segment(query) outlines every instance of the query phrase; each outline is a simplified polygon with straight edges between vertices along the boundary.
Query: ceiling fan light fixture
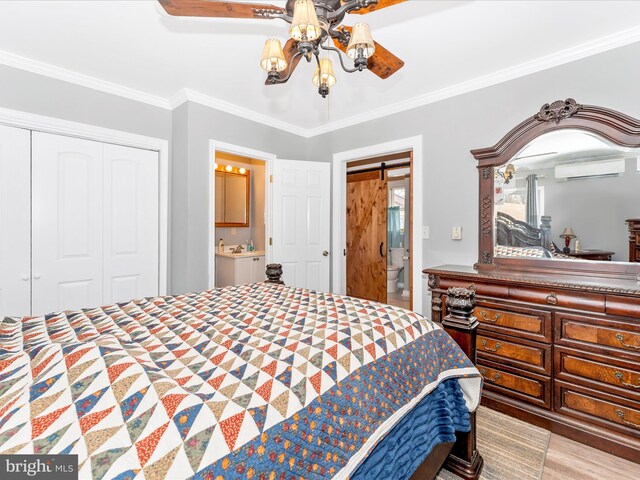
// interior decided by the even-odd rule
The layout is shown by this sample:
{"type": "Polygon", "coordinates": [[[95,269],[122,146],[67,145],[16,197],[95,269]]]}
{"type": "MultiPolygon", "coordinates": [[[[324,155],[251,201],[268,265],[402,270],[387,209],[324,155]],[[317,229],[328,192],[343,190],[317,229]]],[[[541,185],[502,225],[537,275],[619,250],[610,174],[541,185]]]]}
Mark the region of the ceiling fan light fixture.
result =
{"type": "Polygon", "coordinates": [[[312,0],[296,0],[294,5],[293,16],[290,29],[290,34],[293,39],[297,41],[306,41],[313,42],[322,36],[322,29],[316,13],[315,7],[312,0]]]}
{"type": "Polygon", "coordinates": [[[282,72],[287,68],[287,64],[280,41],[276,38],[271,38],[266,40],[261,59],[260,65],[266,72],[282,72]]]}
{"type": "Polygon", "coordinates": [[[361,22],[354,25],[346,52],[350,58],[355,59],[360,56],[363,58],[370,58],[375,52],[375,44],[372,37],[369,25],[361,22]]]}
{"type": "Polygon", "coordinates": [[[319,60],[319,64],[316,68],[312,81],[315,86],[318,87],[320,95],[324,98],[329,93],[329,89],[336,83],[336,78],[333,71],[333,66],[331,60],[328,58],[323,58],[319,60]]]}

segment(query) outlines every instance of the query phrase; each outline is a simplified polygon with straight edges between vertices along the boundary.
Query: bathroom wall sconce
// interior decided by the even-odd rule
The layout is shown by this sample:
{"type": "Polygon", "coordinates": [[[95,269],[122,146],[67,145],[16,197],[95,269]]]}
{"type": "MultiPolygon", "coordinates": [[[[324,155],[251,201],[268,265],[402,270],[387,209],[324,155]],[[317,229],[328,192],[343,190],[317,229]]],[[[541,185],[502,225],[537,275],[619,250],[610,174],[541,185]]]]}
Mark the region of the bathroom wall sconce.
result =
{"type": "Polygon", "coordinates": [[[242,167],[234,167],[230,165],[220,165],[216,163],[215,162],[214,167],[215,171],[245,175],[249,174],[246,168],[242,167]]]}

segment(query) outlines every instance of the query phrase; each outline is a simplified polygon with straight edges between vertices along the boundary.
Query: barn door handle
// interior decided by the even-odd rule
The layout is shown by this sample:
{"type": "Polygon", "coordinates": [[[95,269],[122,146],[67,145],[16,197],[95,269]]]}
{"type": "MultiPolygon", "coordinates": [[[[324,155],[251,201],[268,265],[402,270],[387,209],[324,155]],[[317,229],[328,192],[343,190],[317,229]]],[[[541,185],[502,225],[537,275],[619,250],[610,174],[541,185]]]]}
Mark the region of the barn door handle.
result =
{"type": "Polygon", "coordinates": [[[384,243],[382,241],[380,244],[379,250],[381,258],[382,257],[384,257],[383,248],[384,243]]]}

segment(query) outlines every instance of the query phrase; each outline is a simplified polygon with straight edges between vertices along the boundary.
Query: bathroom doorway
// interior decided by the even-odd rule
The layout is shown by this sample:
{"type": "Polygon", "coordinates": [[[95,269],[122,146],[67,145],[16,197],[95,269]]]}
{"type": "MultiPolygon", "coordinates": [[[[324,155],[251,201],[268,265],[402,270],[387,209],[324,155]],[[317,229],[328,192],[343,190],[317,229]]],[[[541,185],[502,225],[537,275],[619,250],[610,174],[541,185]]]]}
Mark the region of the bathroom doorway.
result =
{"type": "Polygon", "coordinates": [[[412,151],[395,154],[350,162],[346,166],[347,181],[346,198],[346,290],[348,295],[377,301],[405,308],[412,306],[412,284],[413,272],[410,247],[413,239],[412,198],[412,151]]]}
{"type": "Polygon", "coordinates": [[[261,282],[266,279],[265,271],[267,244],[267,191],[268,185],[267,162],[259,159],[219,150],[215,150],[215,160],[213,171],[214,180],[213,211],[215,216],[213,237],[215,241],[213,246],[214,286],[221,287],[261,282]]]}

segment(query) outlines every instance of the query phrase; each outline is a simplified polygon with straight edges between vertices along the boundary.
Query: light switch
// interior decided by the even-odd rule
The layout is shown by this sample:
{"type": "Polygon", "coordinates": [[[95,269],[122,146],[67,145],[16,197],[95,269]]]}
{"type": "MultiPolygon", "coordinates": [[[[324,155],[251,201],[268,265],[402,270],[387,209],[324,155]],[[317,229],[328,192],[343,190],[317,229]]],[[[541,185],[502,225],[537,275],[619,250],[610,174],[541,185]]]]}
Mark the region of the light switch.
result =
{"type": "Polygon", "coordinates": [[[232,227],[231,230],[231,235],[236,235],[237,233],[237,231],[235,227],[232,227]]]}
{"type": "Polygon", "coordinates": [[[426,240],[427,239],[429,239],[430,234],[429,227],[430,226],[423,226],[422,234],[422,238],[426,240]]]}
{"type": "Polygon", "coordinates": [[[452,239],[455,240],[461,240],[462,238],[462,227],[458,226],[456,227],[452,227],[452,239]]]}

